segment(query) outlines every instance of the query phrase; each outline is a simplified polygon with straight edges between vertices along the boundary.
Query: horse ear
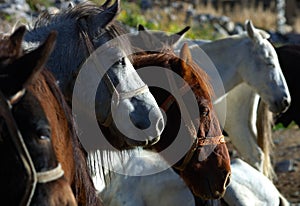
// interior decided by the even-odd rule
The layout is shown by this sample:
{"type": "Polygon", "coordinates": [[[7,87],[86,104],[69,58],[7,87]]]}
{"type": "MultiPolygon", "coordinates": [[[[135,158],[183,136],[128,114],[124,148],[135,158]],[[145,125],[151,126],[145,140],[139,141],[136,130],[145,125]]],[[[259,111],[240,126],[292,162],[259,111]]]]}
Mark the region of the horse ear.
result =
{"type": "Polygon", "coordinates": [[[100,6],[104,9],[108,9],[107,8],[111,2],[111,0],[106,0],[102,6],[100,6]]]}
{"type": "Polygon", "coordinates": [[[176,44],[183,38],[185,34],[190,28],[190,26],[185,27],[183,30],[182,30],[174,34],[170,35],[170,37],[168,37],[167,41],[168,45],[172,45],[170,46],[175,47],[176,44]]]}
{"type": "MultiPolygon", "coordinates": [[[[105,8],[104,9],[101,13],[97,14],[98,15],[89,16],[88,20],[89,28],[94,28],[96,24],[96,28],[93,30],[98,30],[99,26],[101,28],[107,27],[106,26],[115,19],[120,10],[120,0],[116,0],[114,4],[111,7],[105,8]]],[[[107,6],[110,1],[111,0],[108,0],[103,4],[107,6]]],[[[93,32],[91,33],[95,33],[97,32],[93,32]]]]}
{"type": "Polygon", "coordinates": [[[143,25],[139,24],[138,27],[138,31],[146,31],[145,27],[143,25]]]}
{"type": "Polygon", "coordinates": [[[154,34],[148,31],[143,25],[139,24],[138,27],[138,36],[140,39],[140,41],[135,41],[135,44],[137,44],[137,48],[138,47],[144,50],[156,51],[161,49],[163,46],[161,40],[157,38],[154,34]]]}
{"type": "Polygon", "coordinates": [[[245,30],[246,30],[249,37],[253,39],[255,36],[255,29],[253,25],[251,20],[246,20],[245,25],[245,30]]]}
{"type": "Polygon", "coordinates": [[[260,30],[255,28],[253,25],[251,20],[247,20],[245,24],[246,26],[246,30],[248,34],[249,37],[253,40],[257,42],[258,42],[265,37],[262,34],[261,36],[260,30]]]}
{"type": "Polygon", "coordinates": [[[23,37],[25,33],[26,29],[25,26],[20,26],[17,30],[16,29],[10,37],[9,36],[10,41],[14,48],[15,53],[18,57],[21,54],[22,50],[21,46],[22,44],[23,37]]]}
{"type": "Polygon", "coordinates": [[[71,2],[71,0],[68,4],[67,8],[70,9],[74,8],[75,6],[74,2],[71,2]]]}
{"type": "Polygon", "coordinates": [[[11,64],[1,71],[0,78],[0,88],[6,95],[11,96],[26,87],[36,76],[44,67],[54,47],[57,34],[57,32],[52,31],[48,36],[44,43],[36,49],[24,55],[11,64]]]}
{"type": "Polygon", "coordinates": [[[187,64],[190,62],[192,62],[192,56],[189,48],[187,43],[184,43],[181,49],[180,54],[180,58],[187,64]]]}

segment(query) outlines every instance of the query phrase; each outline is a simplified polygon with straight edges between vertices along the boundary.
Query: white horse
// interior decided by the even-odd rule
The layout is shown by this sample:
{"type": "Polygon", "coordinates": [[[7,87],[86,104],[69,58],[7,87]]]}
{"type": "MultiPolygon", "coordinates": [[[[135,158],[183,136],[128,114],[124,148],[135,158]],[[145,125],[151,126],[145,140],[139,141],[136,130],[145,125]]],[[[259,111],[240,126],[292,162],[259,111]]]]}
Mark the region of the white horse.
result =
{"type": "MultiPolygon", "coordinates": [[[[129,150],[125,152],[120,156],[120,152],[113,153],[109,152],[109,159],[111,167],[111,171],[105,170],[105,174],[100,177],[98,174],[93,175],[96,187],[100,192],[99,194],[103,201],[104,205],[111,206],[131,206],[162,205],[195,206],[194,196],[183,180],[158,153],[137,148],[138,149],[129,150]],[[123,174],[112,172],[113,170],[118,171],[123,174]],[[122,164],[119,163],[123,160],[122,164]]],[[[106,162],[106,157],[101,160],[106,162]]]]}
{"type": "MultiPolygon", "coordinates": [[[[256,123],[257,107],[260,96],[269,107],[270,111],[277,113],[284,112],[289,106],[291,99],[289,91],[284,77],[280,67],[277,55],[274,48],[268,40],[269,34],[263,30],[255,28],[250,21],[246,21],[245,26],[246,33],[230,36],[225,38],[210,42],[198,40],[189,41],[191,49],[198,49],[198,45],[208,55],[215,65],[223,81],[226,94],[227,108],[227,114],[224,128],[230,139],[233,144],[245,160],[260,171],[271,178],[274,173],[267,152],[263,152],[257,143],[257,132],[256,123]]],[[[186,41],[182,40],[177,43],[175,48],[179,48],[186,41]]]]}
{"type": "MultiPolygon", "coordinates": [[[[122,165],[113,165],[119,169],[123,167],[122,173],[127,173],[132,175],[127,175],[115,173],[111,173],[108,181],[102,185],[99,194],[102,199],[104,204],[110,206],[137,206],[156,205],[193,206],[197,205],[193,195],[182,179],[172,168],[164,169],[170,165],[158,154],[153,152],[141,149],[134,149],[124,155],[128,155],[122,165]],[[148,173],[154,169],[161,168],[161,172],[146,175],[143,173],[148,173]]],[[[231,181],[223,197],[223,201],[230,206],[243,206],[254,205],[261,206],[265,205],[280,206],[288,206],[289,202],[282,196],[270,179],[244,161],[238,158],[232,160],[231,164],[232,176],[231,181]]],[[[215,205],[220,200],[210,200],[204,205],[215,205]]],[[[119,153],[116,153],[112,158],[119,162],[119,153]]],[[[106,172],[106,177],[101,180],[102,181],[109,176],[106,172]]]]}
{"type": "Polygon", "coordinates": [[[289,206],[290,204],[287,199],[282,196],[275,186],[272,181],[260,172],[244,161],[238,158],[232,160],[231,164],[232,174],[231,182],[226,191],[222,199],[222,201],[218,200],[205,201],[205,206],[214,205],[239,206],[246,206],[250,205],[261,206],[289,206]],[[225,204],[222,203],[225,202],[225,204]]]}

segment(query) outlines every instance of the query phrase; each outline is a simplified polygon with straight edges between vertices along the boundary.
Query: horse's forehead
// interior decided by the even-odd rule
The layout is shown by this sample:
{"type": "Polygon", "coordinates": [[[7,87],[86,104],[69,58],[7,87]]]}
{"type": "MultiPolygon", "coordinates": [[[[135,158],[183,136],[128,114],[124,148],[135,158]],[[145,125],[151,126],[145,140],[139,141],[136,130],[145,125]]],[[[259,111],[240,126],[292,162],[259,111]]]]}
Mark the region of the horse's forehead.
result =
{"type": "Polygon", "coordinates": [[[256,43],[256,48],[258,53],[263,60],[268,62],[271,61],[276,60],[277,58],[276,52],[274,48],[271,44],[267,39],[263,39],[256,43]]]}

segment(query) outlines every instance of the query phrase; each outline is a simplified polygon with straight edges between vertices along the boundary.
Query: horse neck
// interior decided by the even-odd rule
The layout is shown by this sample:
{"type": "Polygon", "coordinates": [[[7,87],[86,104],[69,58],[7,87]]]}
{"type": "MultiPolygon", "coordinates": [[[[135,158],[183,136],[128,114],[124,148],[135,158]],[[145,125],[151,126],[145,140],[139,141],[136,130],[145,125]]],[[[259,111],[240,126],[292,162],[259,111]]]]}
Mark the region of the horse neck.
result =
{"type": "Polygon", "coordinates": [[[75,28],[71,27],[75,24],[70,20],[66,19],[61,22],[50,23],[30,30],[25,34],[23,42],[23,48],[26,50],[30,50],[34,49],[40,45],[45,39],[50,32],[54,30],[58,32],[55,47],[48,60],[46,64],[48,70],[52,72],[55,77],[55,79],[59,82],[59,86],[66,98],[70,99],[71,97],[72,91],[70,91],[70,85],[67,83],[72,82],[75,73],[76,75],[80,67],[80,66],[88,54],[84,52],[85,50],[80,43],[80,39],[78,33],[75,28]],[[65,30],[70,30],[70,32],[65,32],[65,30]],[[69,44],[66,47],[66,42],[69,44]]]}
{"type": "Polygon", "coordinates": [[[223,82],[226,93],[242,82],[242,78],[239,73],[240,67],[242,66],[241,62],[242,62],[244,58],[248,56],[247,52],[249,51],[246,46],[247,42],[252,41],[246,36],[239,36],[235,35],[230,37],[214,41],[201,45],[201,49],[208,55],[216,67],[223,82]]]}

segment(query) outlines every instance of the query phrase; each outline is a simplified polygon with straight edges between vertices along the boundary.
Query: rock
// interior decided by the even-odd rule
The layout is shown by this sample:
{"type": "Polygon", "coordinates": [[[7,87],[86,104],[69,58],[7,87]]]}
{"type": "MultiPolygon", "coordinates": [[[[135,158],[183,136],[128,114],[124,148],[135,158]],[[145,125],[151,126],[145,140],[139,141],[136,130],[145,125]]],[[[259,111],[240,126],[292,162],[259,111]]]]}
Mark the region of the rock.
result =
{"type": "Polygon", "coordinates": [[[279,173],[288,172],[294,171],[295,167],[294,169],[294,161],[292,160],[285,160],[278,162],[275,166],[275,171],[279,173]]]}

